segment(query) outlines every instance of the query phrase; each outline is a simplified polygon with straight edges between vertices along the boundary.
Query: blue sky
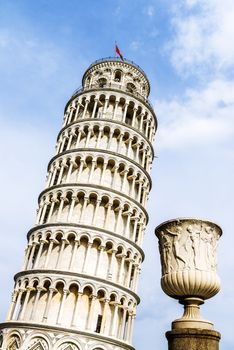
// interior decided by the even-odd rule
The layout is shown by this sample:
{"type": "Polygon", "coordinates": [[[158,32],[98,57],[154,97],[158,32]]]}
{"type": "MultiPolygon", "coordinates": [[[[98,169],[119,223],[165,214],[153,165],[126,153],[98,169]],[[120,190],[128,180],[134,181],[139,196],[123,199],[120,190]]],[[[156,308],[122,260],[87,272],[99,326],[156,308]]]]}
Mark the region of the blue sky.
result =
{"type": "Polygon", "coordinates": [[[220,224],[224,232],[219,248],[219,272],[222,282],[222,290],[216,297],[206,302],[202,309],[203,316],[215,323],[215,328],[222,333],[222,347],[226,350],[233,349],[232,323],[234,308],[233,220],[234,188],[233,184],[234,162],[233,146],[234,124],[234,21],[234,0],[183,0],[171,1],[109,0],[91,1],[57,0],[43,1],[9,0],[0,2],[0,105],[1,181],[2,203],[0,212],[2,245],[0,260],[1,288],[1,319],[4,320],[13,284],[13,276],[21,266],[27,230],[34,224],[37,198],[44,185],[47,164],[54,151],[56,136],[61,126],[64,106],[73,91],[80,86],[83,72],[96,59],[113,55],[115,39],[124,56],[140,65],[148,76],[151,83],[150,99],[155,108],[159,124],[155,145],[156,158],[152,171],[153,186],[148,207],[151,221],[146,232],[144,248],[146,257],[142,270],[139,291],[142,301],[138,308],[134,334],[134,344],[137,349],[158,348],[166,350],[167,346],[164,332],[170,329],[170,323],[182,314],[182,307],[162,292],[160,286],[160,267],[156,240],[154,236],[154,227],[165,220],[180,216],[195,216],[208,218],[220,224]]]}

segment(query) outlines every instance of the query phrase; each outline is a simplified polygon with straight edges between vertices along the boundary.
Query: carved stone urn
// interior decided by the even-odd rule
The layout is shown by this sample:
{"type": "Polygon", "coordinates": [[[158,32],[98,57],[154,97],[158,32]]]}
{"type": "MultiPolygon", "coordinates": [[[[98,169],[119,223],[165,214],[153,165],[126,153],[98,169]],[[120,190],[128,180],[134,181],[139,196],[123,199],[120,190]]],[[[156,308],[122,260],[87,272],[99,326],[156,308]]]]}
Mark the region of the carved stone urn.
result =
{"type": "Polygon", "coordinates": [[[219,292],[220,288],[220,281],[216,271],[217,267],[217,244],[222,232],[221,228],[214,223],[206,220],[191,218],[178,218],[178,219],[167,221],[161,224],[155,229],[155,233],[159,240],[159,248],[162,270],[161,285],[164,292],[171,297],[178,299],[180,303],[184,305],[184,313],[182,317],[172,323],[172,328],[194,328],[213,329],[213,324],[210,322],[201,318],[199,305],[203,304],[205,299],[210,298],[219,292]]]}

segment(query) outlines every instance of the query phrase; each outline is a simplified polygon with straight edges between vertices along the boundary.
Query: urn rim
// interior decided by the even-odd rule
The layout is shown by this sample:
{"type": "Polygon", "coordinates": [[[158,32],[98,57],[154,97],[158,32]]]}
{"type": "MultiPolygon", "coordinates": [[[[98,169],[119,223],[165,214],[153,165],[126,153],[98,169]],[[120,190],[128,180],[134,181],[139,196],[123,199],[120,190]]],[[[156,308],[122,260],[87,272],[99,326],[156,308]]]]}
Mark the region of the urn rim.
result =
{"type": "Polygon", "coordinates": [[[159,239],[160,235],[160,232],[165,225],[166,227],[166,225],[174,222],[179,224],[181,222],[192,221],[193,223],[197,223],[201,222],[213,225],[214,226],[218,229],[220,237],[222,236],[223,232],[220,226],[220,225],[215,222],[205,218],[195,217],[178,217],[176,218],[167,220],[163,222],[156,226],[155,230],[155,234],[159,239]]]}

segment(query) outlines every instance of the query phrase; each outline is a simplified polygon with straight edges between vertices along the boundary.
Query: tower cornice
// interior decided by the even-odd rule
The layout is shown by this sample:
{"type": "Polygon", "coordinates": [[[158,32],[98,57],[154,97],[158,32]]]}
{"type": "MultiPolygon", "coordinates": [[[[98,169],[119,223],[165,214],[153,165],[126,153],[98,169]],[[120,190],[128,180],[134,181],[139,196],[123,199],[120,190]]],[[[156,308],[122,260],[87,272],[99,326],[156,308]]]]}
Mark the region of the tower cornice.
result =
{"type": "Polygon", "coordinates": [[[68,328],[61,326],[55,326],[37,323],[29,323],[21,321],[12,321],[8,322],[0,323],[0,329],[4,329],[6,327],[18,329],[20,328],[27,329],[33,329],[38,331],[45,330],[51,332],[56,331],[59,333],[63,333],[67,335],[70,333],[74,335],[78,335],[87,336],[95,341],[97,338],[105,343],[114,344],[115,346],[123,348],[127,350],[135,350],[135,348],[126,342],[122,342],[112,337],[104,336],[99,333],[88,332],[82,331],[75,329],[68,328]]]}
{"type": "Polygon", "coordinates": [[[27,234],[27,238],[29,239],[31,234],[38,230],[45,228],[51,228],[49,227],[55,228],[66,227],[70,228],[73,227],[77,229],[91,230],[94,231],[103,232],[109,235],[117,238],[124,241],[133,246],[134,246],[134,248],[138,250],[141,255],[142,259],[142,261],[144,261],[145,255],[143,249],[137,244],[131,240],[121,235],[117,234],[112,231],[111,231],[88,225],[72,223],[50,223],[46,224],[38,225],[30,229],[27,234]]]}
{"type": "Polygon", "coordinates": [[[59,158],[64,157],[62,156],[67,155],[81,152],[84,153],[82,154],[91,152],[103,153],[108,155],[112,155],[124,160],[126,160],[134,165],[138,168],[144,173],[148,180],[150,185],[150,190],[152,186],[152,180],[150,174],[138,163],[132,159],[124,155],[119,154],[119,153],[107,150],[103,150],[95,148],[76,148],[78,149],[74,149],[63,152],[58,154],[52,158],[51,159],[48,164],[47,170],[49,170],[49,168],[53,162],[59,158]]]}
{"type": "Polygon", "coordinates": [[[47,193],[56,189],[60,189],[67,188],[72,190],[73,189],[79,189],[86,188],[94,191],[95,193],[95,189],[103,190],[103,194],[107,194],[108,192],[113,193],[121,197],[124,197],[127,201],[132,202],[139,208],[140,208],[145,215],[147,222],[145,223],[148,223],[149,216],[146,210],[138,201],[127,195],[122,192],[116,190],[112,188],[111,189],[107,187],[99,185],[93,184],[94,185],[90,184],[82,183],[82,182],[78,184],[75,183],[63,184],[52,186],[46,189],[41,192],[38,198],[38,202],[40,201],[43,195],[47,193]]]}
{"type": "Polygon", "coordinates": [[[140,302],[140,297],[130,289],[125,287],[120,284],[109,281],[103,278],[100,278],[87,274],[76,273],[62,270],[57,270],[37,269],[39,270],[34,269],[32,270],[22,271],[15,274],[14,278],[15,282],[19,277],[24,276],[31,275],[35,275],[35,277],[41,274],[44,276],[45,275],[49,275],[49,276],[53,275],[57,275],[61,277],[66,276],[64,277],[68,276],[72,278],[84,278],[82,279],[89,281],[87,280],[98,282],[102,285],[107,285],[111,287],[116,288],[130,295],[136,300],[138,305],[140,302]]]}
{"type": "Polygon", "coordinates": [[[153,116],[155,121],[156,127],[157,130],[157,118],[152,105],[147,98],[144,98],[144,97],[140,95],[136,95],[136,93],[131,93],[123,89],[119,88],[118,89],[116,85],[111,87],[102,87],[104,88],[96,87],[90,87],[92,88],[87,87],[85,88],[83,87],[76,89],[68,101],[65,106],[64,111],[65,112],[70,103],[77,97],[83,94],[91,92],[114,92],[123,94],[135,99],[141,103],[146,105],[145,107],[149,109],[153,116]]]}
{"type": "MultiPolygon", "coordinates": [[[[100,118],[98,119],[86,118],[88,119],[76,121],[65,126],[61,129],[57,137],[57,140],[64,131],[70,127],[76,125],[78,125],[82,123],[86,124],[86,123],[90,125],[89,123],[101,123],[105,122],[107,126],[109,122],[111,124],[114,126],[114,125],[118,125],[135,132],[137,133],[146,141],[150,148],[153,156],[154,158],[154,149],[152,144],[145,136],[141,131],[133,127],[122,122],[116,121],[109,119],[100,118]]],[[[104,125],[102,124],[102,126],[106,126],[104,125]]],[[[101,150],[104,151],[106,150],[101,150]]]]}

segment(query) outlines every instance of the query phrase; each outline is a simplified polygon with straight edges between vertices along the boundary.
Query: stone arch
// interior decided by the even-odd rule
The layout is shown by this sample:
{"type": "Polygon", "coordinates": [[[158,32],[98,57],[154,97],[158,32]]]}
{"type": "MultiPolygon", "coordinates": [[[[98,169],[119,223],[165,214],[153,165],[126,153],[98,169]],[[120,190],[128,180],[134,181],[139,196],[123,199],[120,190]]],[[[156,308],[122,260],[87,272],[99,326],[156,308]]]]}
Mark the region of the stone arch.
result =
{"type": "Polygon", "coordinates": [[[79,319],[79,324],[81,328],[86,329],[88,324],[91,307],[92,303],[92,299],[95,292],[95,287],[90,283],[86,283],[82,288],[81,304],[81,308],[83,311],[79,319]]]}
{"type": "Polygon", "coordinates": [[[100,88],[103,88],[107,86],[107,79],[104,77],[102,77],[98,79],[98,84],[100,88]]]}
{"type": "Polygon", "coordinates": [[[99,184],[101,180],[103,168],[105,160],[105,156],[99,155],[98,156],[96,160],[96,166],[93,173],[93,179],[92,181],[97,184],[99,184]]]}
{"type": "Polygon", "coordinates": [[[86,254],[86,253],[89,243],[91,243],[91,238],[90,234],[86,232],[82,232],[79,236],[79,244],[76,255],[73,265],[75,270],[79,272],[82,272],[83,270],[86,254]]]}
{"type": "Polygon", "coordinates": [[[123,74],[122,70],[118,69],[116,69],[114,73],[114,81],[118,83],[121,82],[123,74]]]}
{"type": "Polygon", "coordinates": [[[53,287],[55,292],[54,292],[52,296],[49,310],[47,318],[48,323],[55,323],[55,325],[57,321],[57,317],[59,313],[60,306],[63,296],[64,291],[66,288],[66,282],[64,279],[60,278],[61,279],[56,279],[53,283],[52,287],[53,287]]]}
{"type": "Polygon", "coordinates": [[[69,342],[68,343],[64,343],[57,349],[60,350],[76,350],[80,349],[73,343],[69,342]]]}
{"type": "Polygon", "coordinates": [[[21,286],[22,288],[26,288],[28,286],[30,279],[27,277],[23,279],[23,277],[21,281],[22,281],[22,285],[21,286]]]}
{"type": "Polygon", "coordinates": [[[43,278],[42,279],[39,284],[40,284],[41,287],[46,288],[48,289],[50,285],[51,287],[52,281],[53,280],[49,277],[47,276],[43,278]]]}
{"type": "Polygon", "coordinates": [[[75,243],[77,239],[77,233],[74,231],[68,231],[64,236],[65,246],[64,244],[62,255],[62,267],[64,270],[68,270],[70,267],[72,256],[75,245],[75,243]]]}
{"type": "Polygon", "coordinates": [[[72,230],[70,230],[64,234],[64,236],[68,241],[72,238],[77,238],[77,233],[74,229],[74,231],[72,230]]]}
{"type": "Polygon", "coordinates": [[[107,296],[107,292],[108,293],[106,289],[101,287],[101,288],[98,289],[96,298],[95,299],[93,309],[94,307],[94,316],[92,322],[92,328],[94,332],[99,333],[100,333],[102,325],[103,318],[103,314],[105,306],[107,296]]]}
{"type": "Polygon", "coordinates": [[[56,350],[78,350],[82,349],[82,347],[80,343],[71,335],[69,337],[65,336],[64,336],[55,343],[54,349],[56,350]],[[72,348],[70,349],[69,349],[69,345],[72,348]]]}
{"type": "Polygon", "coordinates": [[[63,309],[62,320],[62,324],[69,325],[72,323],[73,317],[75,310],[76,305],[78,297],[79,289],[80,291],[80,285],[76,282],[78,281],[71,281],[67,287],[68,293],[65,300],[63,309]]]}
{"type": "Polygon", "coordinates": [[[22,340],[21,336],[19,332],[14,331],[10,333],[6,341],[6,350],[16,350],[21,348],[22,340]]]}
{"type": "Polygon", "coordinates": [[[33,334],[33,336],[28,339],[25,345],[25,349],[28,350],[49,350],[51,345],[51,342],[49,338],[43,334],[39,333],[37,334],[33,334]]]}

